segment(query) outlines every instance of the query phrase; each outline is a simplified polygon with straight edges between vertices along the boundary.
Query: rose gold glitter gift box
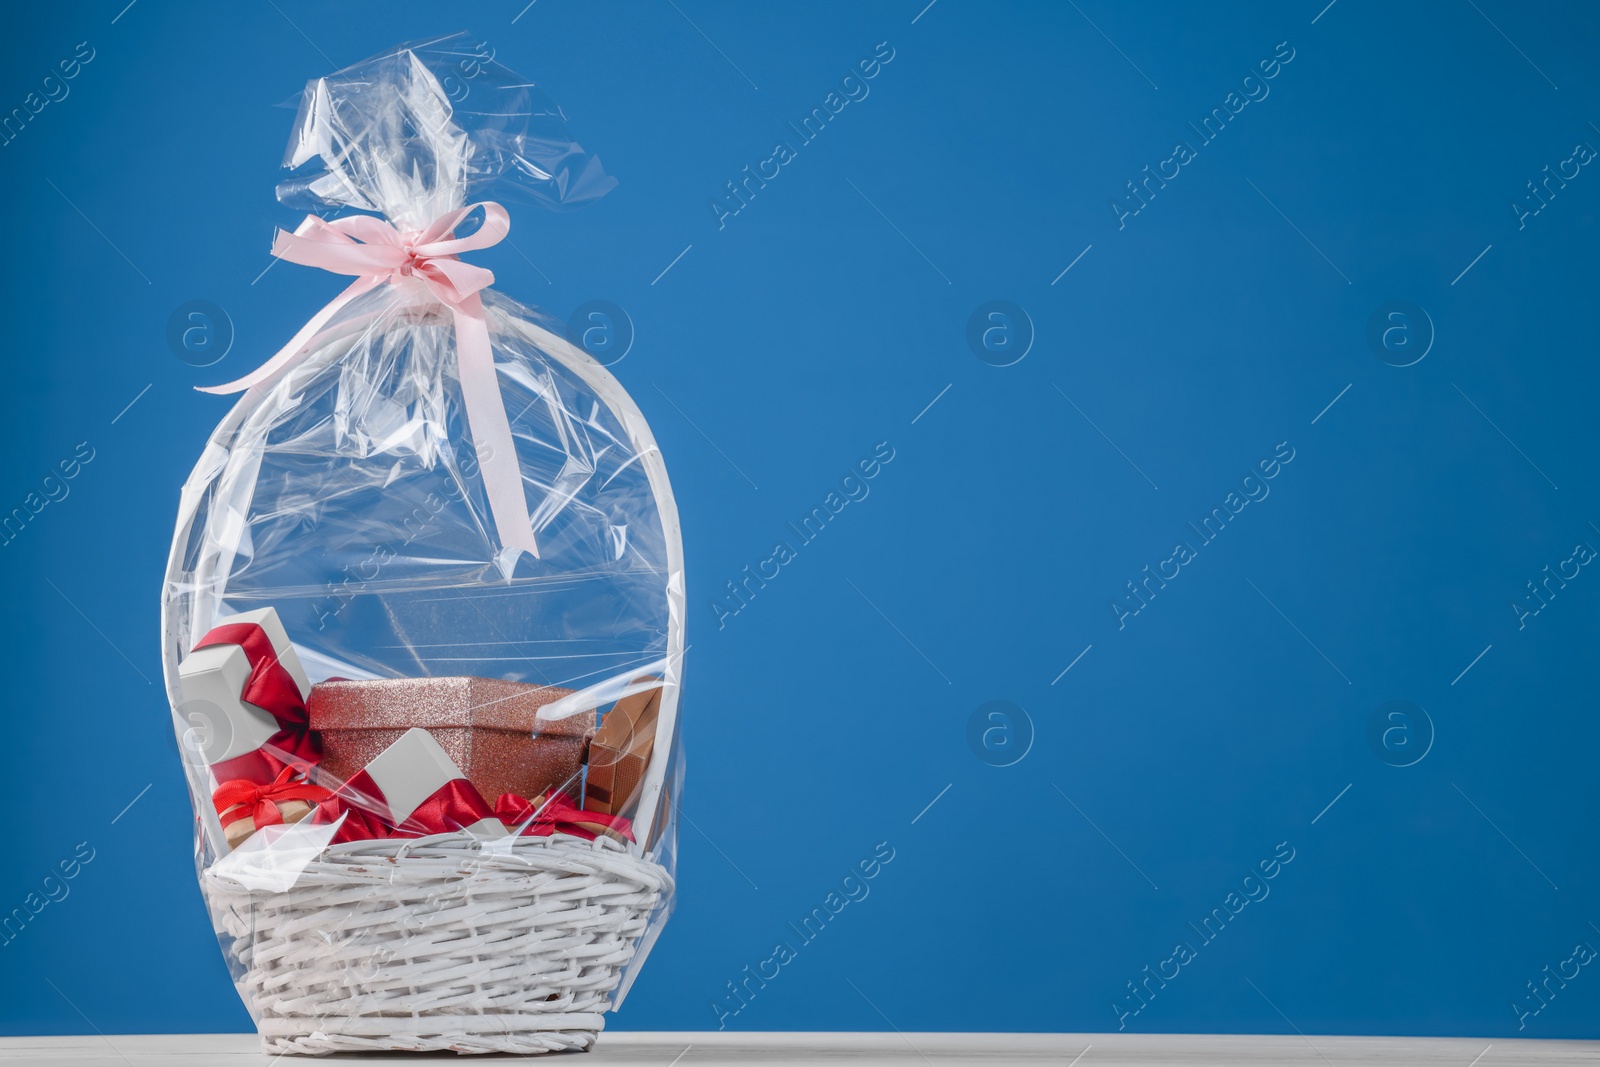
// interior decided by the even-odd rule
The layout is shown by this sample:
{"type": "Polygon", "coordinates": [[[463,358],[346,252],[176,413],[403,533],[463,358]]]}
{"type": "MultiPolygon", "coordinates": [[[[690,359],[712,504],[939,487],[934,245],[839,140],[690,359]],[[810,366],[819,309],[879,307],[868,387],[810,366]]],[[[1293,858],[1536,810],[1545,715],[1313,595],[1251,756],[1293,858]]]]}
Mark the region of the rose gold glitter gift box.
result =
{"type": "Polygon", "coordinates": [[[586,736],[596,728],[594,710],[538,724],[539,736],[534,736],[537,709],[573,691],[567,689],[472,677],[435,677],[368,681],[328,681],[314,685],[308,703],[310,729],[321,732],[324,754],[319,770],[342,781],[349,778],[412,727],[426,729],[491,805],[505,792],[529,798],[564,786],[576,796],[586,736]]]}

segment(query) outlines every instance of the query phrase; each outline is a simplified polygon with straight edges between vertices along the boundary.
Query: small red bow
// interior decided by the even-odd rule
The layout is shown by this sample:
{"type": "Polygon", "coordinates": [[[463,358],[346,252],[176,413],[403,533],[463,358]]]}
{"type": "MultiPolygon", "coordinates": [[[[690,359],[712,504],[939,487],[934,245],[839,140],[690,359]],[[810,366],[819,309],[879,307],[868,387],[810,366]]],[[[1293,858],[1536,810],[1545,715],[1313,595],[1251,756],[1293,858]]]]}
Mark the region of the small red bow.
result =
{"type": "Polygon", "coordinates": [[[263,785],[244,779],[235,779],[222,783],[213,794],[213,801],[224,827],[247,817],[252,818],[257,828],[279,824],[283,821],[278,804],[288,800],[302,800],[315,804],[329,796],[331,791],[307,781],[294,781],[295,767],[286,765],[271,783],[263,785]]]}
{"type": "Polygon", "coordinates": [[[501,794],[495,806],[495,816],[520,836],[550,836],[558,832],[592,840],[603,834],[618,839],[634,840],[629,818],[589,811],[576,807],[564,793],[554,792],[545,797],[536,797],[531,801],[517,794],[501,794]]]}

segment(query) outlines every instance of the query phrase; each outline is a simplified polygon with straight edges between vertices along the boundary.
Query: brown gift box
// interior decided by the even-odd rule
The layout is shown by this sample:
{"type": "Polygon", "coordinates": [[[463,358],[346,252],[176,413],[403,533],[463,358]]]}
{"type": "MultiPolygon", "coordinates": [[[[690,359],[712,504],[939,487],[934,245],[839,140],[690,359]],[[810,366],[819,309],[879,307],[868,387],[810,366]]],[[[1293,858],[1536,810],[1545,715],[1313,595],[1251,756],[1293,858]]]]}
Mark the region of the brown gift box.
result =
{"type": "MultiPolygon", "coordinates": [[[[626,814],[636,798],[652,754],[662,690],[658,684],[656,688],[629,695],[617,701],[613,708],[605,714],[589,748],[584,809],[609,814],[626,814]]],[[[641,677],[634,682],[660,681],[654,678],[641,677]]]]}
{"type": "MultiPolygon", "coordinates": [[[[255,833],[257,829],[252,816],[246,816],[228,824],[223,830],[230,848],[236,848],[245,840],[255,833]]],[[[298,799],[288,799],[276,803],[279,814],[284,824],[296,823],[303,819],[314,810],[314,806],[306,801],[298,799]]],[[[218,814],[223,816],[239,807],[236,805],[218,814]]]]}
{"type": "Polygon", "coordinates": [[[434,677],[368,681],[328,681],[314,685],[308,703],[309,727],[321,733],[324,753],[318,770],[341,781],[347,780],[409,729],[425,728],[491,805],[504,792],[531,798],[560,788],[576,794],[586,737],[593,731],[597,717],[593,709],[551,722],[535,722],[538,709],[573,690],[474,677],[434,677]]]}

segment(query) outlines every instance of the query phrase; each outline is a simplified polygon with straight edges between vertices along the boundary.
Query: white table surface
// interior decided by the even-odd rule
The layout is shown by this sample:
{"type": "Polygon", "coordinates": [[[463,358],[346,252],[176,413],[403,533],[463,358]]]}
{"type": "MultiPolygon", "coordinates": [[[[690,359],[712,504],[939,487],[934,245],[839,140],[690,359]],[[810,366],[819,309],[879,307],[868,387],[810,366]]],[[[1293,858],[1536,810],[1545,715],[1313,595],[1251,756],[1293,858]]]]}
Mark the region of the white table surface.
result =
{"type": "MultiPolygon", "coordinates": [[[[595,1052],[561,1055],[545,1062],[597,1067],[695,1067],[701,1065],[824,1063],[831,1067],[884,1063],[936,1067],[1007,1064],[1061,1067],[1262,1067],[1282,1065],[1433,1067],[1600,1064],[1600,1041],[1535,1041],[1366,1037],[1089,1034],[772,1033],[616,1032],[603,1034],[595,1052]]],[[[0,1063],[37,1064],[46,1067],[211,1067],[267,1067],[274,1059],[260,1053],[254,1034],[215,1034],[0,1038],[0,1063]]],[[[448,1063],[461,1067],[477,1060],[453,1055],[362,1054],[309,1058],[282,1058],[277,1067],[295,1063],[421,1064],[448,1063]]],[[[484,1058],[483,1063],[508,1060],[509,1056],[484,1058]]]]}

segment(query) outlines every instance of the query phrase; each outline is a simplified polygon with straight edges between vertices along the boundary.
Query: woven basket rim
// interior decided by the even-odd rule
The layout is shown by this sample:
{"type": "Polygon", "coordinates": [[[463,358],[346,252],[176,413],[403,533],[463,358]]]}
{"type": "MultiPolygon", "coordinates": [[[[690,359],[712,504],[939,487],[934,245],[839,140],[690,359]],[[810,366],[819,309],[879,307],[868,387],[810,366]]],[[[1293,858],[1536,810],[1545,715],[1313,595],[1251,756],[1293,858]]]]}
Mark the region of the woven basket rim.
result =
{"type": "Polygon", "coordinates": [[[400,859],[414,852],[436,850],[476,852],[488,855],[514,854],[521,849],[528,851],[558,847],[627,855],[629,850],[620,843],[608,837],[598,837],[591,841],[569,834],[484,838],[462,831],[424,836],[399,838],[381,838],[329,844],[318,859],[352,856],[394,856],[400,859]]]}
{"type": "MultiPolygon", "coordinates": [[[[543,871],[602,874],[611,880],[632,882],[671,895],[675,882],[668,870],[655,860],[634,855],[624,845],[603,836],[592,841],[569,835],[484,839],[461,831],[415,838],[369,840],[331,845],[304,866],[290,892],[305,885],[344,881],[370,882],[372,873],[380,872],[390,880],[435,880],[469,875],[468,864],[480,874],[513,876],[543,871]]],[[[203,875],[212,888],[225,893],[273,893],[241,884],[229,876],[208,868],[203,875]]]]}

